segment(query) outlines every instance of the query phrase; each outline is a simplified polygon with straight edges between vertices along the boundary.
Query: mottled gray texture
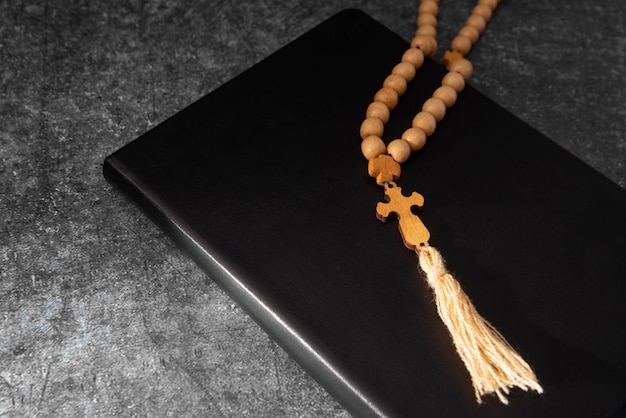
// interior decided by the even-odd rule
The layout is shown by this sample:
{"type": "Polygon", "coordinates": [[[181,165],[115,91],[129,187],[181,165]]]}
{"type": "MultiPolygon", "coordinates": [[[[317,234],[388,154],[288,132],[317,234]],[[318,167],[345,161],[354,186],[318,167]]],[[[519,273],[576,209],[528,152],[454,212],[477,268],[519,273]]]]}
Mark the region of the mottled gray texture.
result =
{"type": "MultiPolygon", "coordinates": [[[[0,0],[0,214],[0,415],[7,416],[293,416],[344,416],[348,415],[320,388],[147,219],[104,182],[100,166],[107,155],[340,10],[349,7],[361,8],[409,41],[413,33],[415,1],[268,0],[255,2],[146,0],[106,1],[30,1],[0,0]]],[[[616,182],[626,188],[626,109],[622,102],[626,93],[626,5],[623,1],[531,0],[503,3],[489,29],[470,56],[476,68],[472,84],[616,182]]],[[[440,44],[447,44],[474,2],[465,0],[441,3],[440,44]]]]}

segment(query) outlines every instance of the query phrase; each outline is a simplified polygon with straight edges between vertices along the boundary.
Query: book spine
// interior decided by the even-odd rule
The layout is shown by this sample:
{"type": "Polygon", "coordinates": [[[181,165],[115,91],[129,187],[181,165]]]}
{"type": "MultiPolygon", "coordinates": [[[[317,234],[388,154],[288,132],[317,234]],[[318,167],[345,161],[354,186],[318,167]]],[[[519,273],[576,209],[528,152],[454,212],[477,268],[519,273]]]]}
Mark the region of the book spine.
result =
{"type": "Polygon", "coordinates": [[[106,180],[137,206],[162,230],[172,239],[177,246],[187,253],[206,274],[214,281],[275,341],[312,377],[323,387],[347,410],[355,416],[372,416],[381,417],[389,415],[380,410],[360,389],[352,385],[343,373],[335,367],[277,312],[273,310],[260,298],[228,267],[215,258],[212,251],[178,221],[156,199],[151,197],[146,188],[140,185],[113,154],[106,159],[103,166],[103,174],[106,180]]]}

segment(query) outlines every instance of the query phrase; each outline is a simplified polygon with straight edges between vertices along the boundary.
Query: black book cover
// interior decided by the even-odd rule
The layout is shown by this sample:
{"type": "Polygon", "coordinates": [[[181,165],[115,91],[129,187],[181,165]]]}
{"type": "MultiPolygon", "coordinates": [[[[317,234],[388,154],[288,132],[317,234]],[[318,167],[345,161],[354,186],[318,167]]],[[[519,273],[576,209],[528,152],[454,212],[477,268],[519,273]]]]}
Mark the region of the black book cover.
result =
{"type": "MultiPolygon", "coordinates": [[[[430,230],[432,239],[481,314],[497,327],[532,366],[545,390],[543,396],[514,390],[509,407],[501,405],[494,396],[476,405],[469,377],[437,313],[431,293],[417,269],[415,255],[404,248],[394,219],[384,225],[375,218],[375,204],[383,199],[383,190],[367,175],[367,163],[360,153],[359,128],[372,97],[408,46],[405,41],[360,11],[350,10],[338,14],[108,157],[104,165],[105,177],[159,225],[310,374],[350,412],[358,416],[611,416],[623,411],[626,400],[626,256],[626,192],[468,85],[423,149],[404,164],[399,184],[407,194],[416,190],[427,198],[420,215],[430,230]]],[[[399,136],[439,83],[445,69],[428,59],[397,106],[386,129],[386,141],[399,136]]]]}

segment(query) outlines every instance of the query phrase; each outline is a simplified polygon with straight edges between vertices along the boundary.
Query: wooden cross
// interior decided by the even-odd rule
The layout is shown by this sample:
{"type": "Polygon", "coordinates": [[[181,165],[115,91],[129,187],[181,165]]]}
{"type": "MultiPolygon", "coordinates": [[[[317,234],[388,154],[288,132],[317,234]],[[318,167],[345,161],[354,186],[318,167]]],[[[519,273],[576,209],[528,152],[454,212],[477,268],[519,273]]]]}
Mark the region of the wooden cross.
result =
{"type": "Polygon", "coordinates": [[[385,197],[388,203],[378,202],[376,209],[377,218],[385,223],[391,213],[395,213],[399,220],[399,229],[406,247],[417,252],[424,246],[428,245],[428,241],[430,237],[430,233],[418,216],[411,211],[412,206],[422,207],[424,203],[424,198],[421,194],[414,192],[408,197],[402,195],[401,188],[391,181],[385,183],[385,197]]]}

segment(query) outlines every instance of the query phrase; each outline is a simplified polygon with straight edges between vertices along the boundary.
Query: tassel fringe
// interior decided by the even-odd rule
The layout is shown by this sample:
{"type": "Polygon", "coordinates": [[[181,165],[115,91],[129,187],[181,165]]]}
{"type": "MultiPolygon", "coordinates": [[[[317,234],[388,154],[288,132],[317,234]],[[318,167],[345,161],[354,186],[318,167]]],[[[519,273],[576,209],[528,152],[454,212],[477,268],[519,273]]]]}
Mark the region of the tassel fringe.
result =
{"type": "Polygon", "coordinates": [[[426,275],[428,284],[434,292],[439,315],[449,331],[457,351],[470,374],[477,402],[482,404],[482,395],[495,393],[503,404],[508,404],[509,388],[518,387],[525,391],[532,390],[542,394],[543,390],[531,368],[496,329],[479,314],[459,284],[447,270],[441,255],[434,247],[426,246],[419,250],[419,265],[426,275]]]}

